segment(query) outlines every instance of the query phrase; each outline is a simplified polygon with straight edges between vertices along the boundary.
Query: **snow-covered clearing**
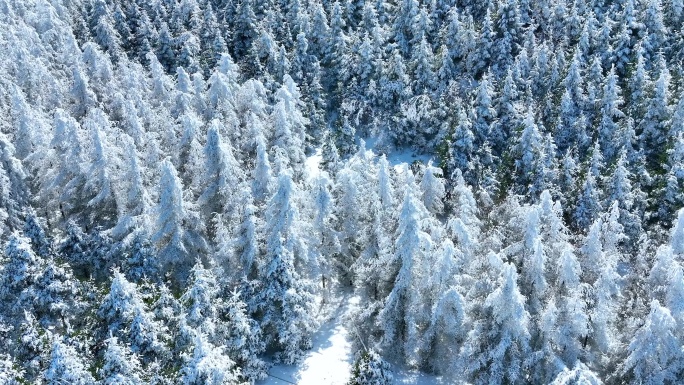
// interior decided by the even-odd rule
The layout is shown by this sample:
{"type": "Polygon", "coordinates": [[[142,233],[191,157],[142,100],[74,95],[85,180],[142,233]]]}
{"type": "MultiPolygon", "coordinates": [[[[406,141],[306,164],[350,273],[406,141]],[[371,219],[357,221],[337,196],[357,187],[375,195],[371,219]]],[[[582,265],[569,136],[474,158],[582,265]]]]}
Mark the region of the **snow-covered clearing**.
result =
{"type": "Polygon", "coordinates": [[[313,347],[306,355],[302,362],[298,366],[282,365],[274,365],[269,371],[269,377],[259,385],[285,385],[289,383],[304,385],[343,385],[348,381],[353,359],[349,333],[344,325],[343,321],[351,306],[359,302],[357,297],[350,298],[346,295],[336,306],[330,319],[323,323],[319,330],[313,337],[313,347]]]}
{"type": "MultiPolygon", "coordinates": [[[[426,164],[431,160],[435,161],[433,156],[425,154],[418,154],[409,148],[398,148],[386,154],[389,164],[394,167],[397,172],[402,172],[404,164],[411,164],[417,160],[425,164],[426,164]]],[[[378,137],[369,137],[367,138],[363,138],[363,142],[367,150],[372,150],[376,155],[383,152],[377,150],[378,137]]]]}
{"type": "Polygon", "coordinates": [[[315,153],[307,157],[305,164],[306,175],[309,181],[315,179],[320,173],[320,165],[322,161],[322,151],[319,147],[315,152],[315,153]]]}
{"type": "MultiPolygon", "coordinates": [[[[298,366],[276,364],[269,371],[269,377],[265,380],[258,383],[258,385],[286,385],[290,384],[307,385],[344,385],[348,382],[353,362],[353,356],[351,340],[355,338],[354,332],[347,329],[346,321],[359,302],[359,298],[346,295],[334,296],[340,298],[340,302],[324,306],[323,312],[330,314],[321,316],[325,319],[318,331],[313,337],[313,346],[298,366]]],[[[438,378],[418,372],[404,371],[394,368],[394,384],[430,385],[446,384],[438,378]]]]}
{"type": "MultiPolygon", "coordinates": [[[[431,160],[435,162],[434,157],[426,154],[418,154],[414,151],[408,148],[400,148],[386,154],[389,164],[394,167],[395,171],[399,173],[403,172],[403,164],[411,164],[415,161],[419,161],[426,164],[431,160]]],[[[322,149],[318,147],[313,154],[309,155],[305,161],[305,167],[307,180],[312,181],[321,173],[322,153],[322,149]]],[[[366,150],[373,151],[376,155],[380,153],[376,147],[377,138],[360,138],[366,150]]]]}

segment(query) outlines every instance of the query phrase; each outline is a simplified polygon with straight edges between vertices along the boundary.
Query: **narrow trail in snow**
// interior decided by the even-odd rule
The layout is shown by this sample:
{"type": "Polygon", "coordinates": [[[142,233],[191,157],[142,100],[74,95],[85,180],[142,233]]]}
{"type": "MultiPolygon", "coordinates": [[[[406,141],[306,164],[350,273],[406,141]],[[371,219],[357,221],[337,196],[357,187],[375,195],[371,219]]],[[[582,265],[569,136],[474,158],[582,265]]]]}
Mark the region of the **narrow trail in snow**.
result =
{"type": "MultiPolygon", "coordinates": [[[[345,385],[348,381],[353,363],[352,340],[357,338],[353,330],[347,330],[345,323],[347,317],[359,303],[359,297],[346,293],[339,292],[334,294],[328,293],[327,298],[332,299],[337,298],[339,302],[326,305],[324,310],[330,314],[322,316],[326,319],[312,338],[312,349],[308,351],[302,361],[297,365],[290,365],[276,364],[269,371],[269,377],[265,380],[258,382],[257,385],[345,385]]],[[[436,385],[446,383],[440,378],[421,373],[394,368],[394,384],[429,385],[436,385]]],[[[307,158],[305,165],[309,182],[321,173],[322,150],[320,148],[307,158]]],[[[388,157],[399,173],[401,163],[409,163],[416,159],[426,160],[411,154],[407,151],[388,157]]],[[[372,150],[374,141],[368,141],[367,148],[372,150]]]]}
{"type": "Polygon", "coordinates": [[[350,308],[358,302],[358,297],[344,296],[328,319],[313,336],[313,348],[307,352],[301,363],[295,366],[287,365],[274,365],[269,371],[269,378],[257,384],[260,385],[285,385],[294,383],[300,385],[344,385],[349,379],[353,357],[352,358],[351,343],[352,333],[348,332],[344,324],[344,319],[350,308]]]}

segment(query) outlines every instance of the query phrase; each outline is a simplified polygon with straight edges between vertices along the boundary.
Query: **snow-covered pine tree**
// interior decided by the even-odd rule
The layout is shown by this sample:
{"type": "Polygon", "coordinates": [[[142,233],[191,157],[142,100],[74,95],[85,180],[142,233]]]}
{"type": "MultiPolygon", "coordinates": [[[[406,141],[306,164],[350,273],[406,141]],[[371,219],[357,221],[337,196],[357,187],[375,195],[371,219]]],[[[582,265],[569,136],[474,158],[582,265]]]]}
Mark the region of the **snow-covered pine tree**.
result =
{"type": "Polygon", "coordinates": [[[49,366],[44,374],[44,379],[48,385],[60,385],[66,383],[78,385],[94,385],[96,382],[79,355],[75,348],[66,341],[61,341],[62,338],[57,336],[53,342],[49,366]]]}
{"type": "Polygon", "coordinates": [[[205,267],[202,261],[198,258],[189,273],[187,289],[180,298],[181,304],[184,306],[185,314],[184,320],[190,328],[212,341],[218,340],[217,335],[221,332],[216,328],[222,328],[218,317],[220,303],[218,299],[219,289],[216,276],[212,270],[213,266],[205,267]]]}
{"type": "MultiPolygon", "coordinates": [[[[231,220],[235,219],[238,204],[235,200],[239,185],[245,178],[244,173],[233,153],[232,145],[228,142],[224,143],[222,131],[226,131],[218,120],[213,119],[209,125],[206,143],[204,147],[204,170],[201,184],[204,188],[198,199],[205,221],[215,214],[224,214],[231,220]]],[[[216,235],[209,233],[210,238],[216,235]]]]}
{"type": "Polygon", "coordinates": [[[158,247],[160,263],[164,270],[173,272],[182,283],[187,274],[187,270],[192,262],[192,255],[201,254],[206,248],[206,242],[199,231],[200,225],[197,215],[191,202],[187,202],[184,196],[183,186],[172,163],[167,158],[162,165],[159,192],[159,202],[156,209],[157,218],[156,223],[156,230],[153,234],[152,239],[158,247]]]}
{"type": "Polygon", "coordinates": [[[265,346],[261,332],[261,330],[256,322],[248,316],[246,305],[236,290],[230,294],[223,310],[225,321],[225,333],[224,344],[228,356],[235,360],[236,364],[241,370],[241,377],[252,382],[265,379],[267,372],[267,364],[259,357],[265,351],[265,346]]]}
{"type": "Polygon", "coordinates": [[[422,192],[422,200],[426,209],[433,214],[439,214],[443,211],[444,205],[443,201],[446,193],[443,178],[441,178],[442,170],[439,168],[432,165],[432,161],[429,161],[424,171],[423,177],[420,184],[420,188],[422,192]]]}
{"type": "Polygon", "coordinates": [[[387,353],[405,359],[409,365],[415,366],[420,364],[420,358],[418,352],[422,339],[420,325],[427,320],[426,310],[420,296],[420,288],[424,275],[424,266],[427,262],[433,247],[431,238],[425,231],[423,225],[424,219],[429,213],[417,197],[416,187],[412,179],[411,171],[407,168],[403,171],[409,174],[399,218],[399,223],[395,245],[395,253],[390,264],[390,274],[396,272],[392,289],[385,301],[385,305],[378,317],[378,322],[383,333],[382,344],[387,353]]]}
{"type": "Polygon", "coordinates": [[[310,348],[311,344],[310,334],[317,326],[313,309],[314,303],[313,286],[308,277],[308,273],[314,265],[308,259],[309,255],[306,251],[307,246],[301,233],[296,200],[298,194],[291,176],[285,171],[279,177],[277,190],[270,199],[266,214],[265,239],[266,243],[265,262],[259,273],[259,282],[256,293],[249,307],[255,310],[267,345],[280,351],[279,357],[286,363],[295,363],[301,358],[302,350],[310,348]]]}
{"type": "Polygon", "coordinates": [[[23,310],[33,311],[31,304],[34,300],[35,290],[34,285],[38,280],[45,262],[43,259],[35,254],[28,239],[17,233],[11,236],[5,245],[2,266],[4,267],[0,271],[0,281],[2,284],[0,291],[0,300],[4,303],[3,307],[6,309],[6,317],[9,319],[23,315],[23,310]]]}
{"type": "Polygon", "coordinates": [[[530,335],[528,331],[529,315],[524,306],[524,298],[520,292],[517,283],[518,275],[513,264],[504,264],[497,288],[487,296],[484,306],[483,318],[478,320],[473,329],[468,332],[461,355],[464,367],[469,378],[477,384],[515,382],[519,381],[526,371],[530,357],[530,335]]]}
{"type": "Polygon", "coordinates": [[[132,354],[129,347],[119,342],[117,337],[111,336],[106,341],[107,346],[104,355],[104,364],[99,374],[105,384],[120,384],[141,385],[144,383],[141,377],[141,365],[136,355],[132,354]]]}
{"type": "Polygon", "coordinates": [[[256,144],[256,157],[254,167],[252,171],[253,187],[253,193],[256,203],[262,203],[271,195],[273,182],[274,183],[268,154],[266,150],[266,144],[263,136],[258,136],[255,140],[256,144]]]}
{"type": "Polygon", "coordinates": [[[240,383],[240,369],[236,367],[235,363],[225,352],[223,347],[212,344],[204,333],[200,331],[194,331],[195,335],[193,339],[191,350],[183,355],[184,363],[180,370],[181,376],[181,383],[184,385],[231,385],[240,383]]]}
{"type": "Polygon", "coordinates": [[[376,351],[363,351],[352,369],[351,377],[347,385],[390,385],[394,378],[392,374],[390,366],[376,351]]]}
{"type": "Polygon", "coordinates": [[[651,304],[651,310],[644,324],[637,332],[629,346],[629,355],[622,366],[622,373],[626,381],[634,381],[646,384],[676,383],[683,370],[683,359],[680,344],[675,334],[676,323],[669,310],[661,305],[655,299],[651,304]]]}

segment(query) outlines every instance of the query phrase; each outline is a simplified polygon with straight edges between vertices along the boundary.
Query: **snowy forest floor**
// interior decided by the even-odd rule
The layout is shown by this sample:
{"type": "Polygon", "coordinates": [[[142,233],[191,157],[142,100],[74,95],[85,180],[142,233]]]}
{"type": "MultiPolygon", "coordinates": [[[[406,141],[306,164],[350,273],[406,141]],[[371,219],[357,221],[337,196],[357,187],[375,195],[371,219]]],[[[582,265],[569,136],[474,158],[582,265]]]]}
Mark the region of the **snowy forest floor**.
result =
{"type": "MultiPolygon", "coordinates": [[[[265,380],[258,383],[258,385],[286,385],[290,384],[307,385],[345,385],[349,379],[354,359],[352,349],[352,339],[355,338],[353,330],[348,330],[346,325],[348,317],[359,303],[359,298],[349,293],[340,292],[329,296],[332,301],[322,306],[321,313],[321,326],[313,337],[313,347],[305,356],[299,365],[291,365],[275,364],[269,371],[269,377],[265,380]]],[[[444,383],[438,378],[417,372],[408,371],[393,367],[394,384],[435,385],[444,383]]]]}
{"type": "Polygon", "coordinates": [[[345,326],[345,317],[348,313],[358,302],[358,298],[346,294],[329,296],[335,301],[323,306],[321,313],[321,327],[313,337],[313,346],[298,366],[276,364],[269,371],[269,377],[259,385],[285,385],[291,383],[306,385],[343,385],[348,381],[353,361],[351,344],[350,340],[351,336],[345,326]]]}

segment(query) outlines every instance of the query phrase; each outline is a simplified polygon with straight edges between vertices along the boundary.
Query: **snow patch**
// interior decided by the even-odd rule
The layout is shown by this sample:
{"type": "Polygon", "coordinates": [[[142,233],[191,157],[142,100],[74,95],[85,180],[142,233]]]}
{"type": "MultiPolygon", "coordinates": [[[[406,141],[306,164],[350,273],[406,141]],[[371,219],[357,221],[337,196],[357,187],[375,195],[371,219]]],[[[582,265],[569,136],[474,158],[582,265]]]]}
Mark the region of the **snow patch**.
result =
{"type": "MultiPolygon", "coordinates": [[[[385,154],[389,164],[394,167],[396,172],[402,172],[404,164],[410,164],[417,160],[425,164],[426,164],[431,160],[435,161],[433,156],[426,154],[418,154],[414,151],[408,148],[400,148],[385,154]]],[[[377,151],[376,146],[379,142],[377,137],[371,137],[367,138],[364,138],[365,146],[366,150],[371,150],[376,154],[384,153],[386,151],[377,151]]]]}
{"type": "Polygon", "coordinates": [[[347,312],[350,305],[355,301],[344,299],[329,321],[323,324],[313,338],[313,346],[299,365],[295,366],[278,364],[273,366],[269,371],[270,376],[265,380],[258,385],[286,385],[292,383],[300,385],[345,385],[349,379],[353,360],[349,333],[343,324],[344,316],[347,312]]]}
{"type": "Polygon", "coordinates": [[[410,165],[412,163],[416,160],[426,164],[432,159],[434,163],[434,159],[432,156],[424,154],[417,154],[409,149],[402,149],[391,153],[387,155],[388,162],[397,170],[402,167],[405,163],[410,165]]]}
{"type": "Polygon", "coordinates": [[[320,165],[322,161],[322,151],[319,147],[315,152],[315,153],[307,157],[305,164],[306,175],[308,182],[313,180],[321,173],[320,165]]]}

